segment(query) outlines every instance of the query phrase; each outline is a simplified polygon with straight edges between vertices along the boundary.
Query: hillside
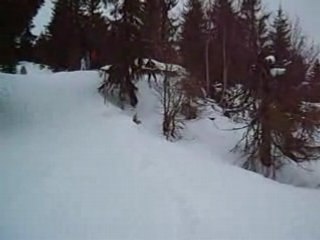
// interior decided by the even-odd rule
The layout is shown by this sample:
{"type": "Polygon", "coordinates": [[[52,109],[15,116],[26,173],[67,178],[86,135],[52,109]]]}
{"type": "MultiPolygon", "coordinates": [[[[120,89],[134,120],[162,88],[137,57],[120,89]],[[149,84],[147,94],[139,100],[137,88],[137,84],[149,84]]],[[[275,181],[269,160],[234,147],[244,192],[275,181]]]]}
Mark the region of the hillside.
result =
{"type": "MultiPolygon", "coordinates": [[[[143,124],[137,125],[132,122],[132,111],[122,111],[110,103],[104,104],[97,90],[100,80],[97,72],[41,73],[30,73],[26,75],[13,75],[1,74],[0,89],[0,164],[0,239],[128,239],[320,239],[320,191],[298,188],[274,182],[229,164],[238,160],[236,155],[228,152],[239,137],[239,133],[218,130],[209,119],[205,119],[189,123],[185,131],[184,139],[175,143],[165,141],[160,132],[160,119],[155,96],[145,83],[140,83],[140,101],[137,112],[143,124]]],[[[222,128],[229,128],[233,124],[217,114],[215,124],[222,128]]]]}

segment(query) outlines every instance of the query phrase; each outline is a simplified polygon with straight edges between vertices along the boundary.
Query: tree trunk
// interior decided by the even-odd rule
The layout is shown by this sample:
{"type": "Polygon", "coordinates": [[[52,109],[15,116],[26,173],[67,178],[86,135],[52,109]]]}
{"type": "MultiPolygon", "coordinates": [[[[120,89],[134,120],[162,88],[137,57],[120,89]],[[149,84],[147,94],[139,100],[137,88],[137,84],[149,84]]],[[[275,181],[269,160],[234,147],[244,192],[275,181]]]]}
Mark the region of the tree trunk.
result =
{"type": "Polygon", "coordinates": [[[222,46],[222,50],[223,66],[223,77],[222,75],[223,81],[223,91],[222,93],[220,102],[222,103],[225,97],[227,87],[228,75],[228,66],[227,49],[227,43],[226,45],[227,37],[227,33],[225,28],[223,34],[222,46]]]}
{"type": "Polygon", "coordinates": [[[206,68],[206,94],[209,99],[211,96],[210,81],[210,77],[209,60],[209,52],[210,38],[208,38],[206,42],[205,58],[206,68]]]}

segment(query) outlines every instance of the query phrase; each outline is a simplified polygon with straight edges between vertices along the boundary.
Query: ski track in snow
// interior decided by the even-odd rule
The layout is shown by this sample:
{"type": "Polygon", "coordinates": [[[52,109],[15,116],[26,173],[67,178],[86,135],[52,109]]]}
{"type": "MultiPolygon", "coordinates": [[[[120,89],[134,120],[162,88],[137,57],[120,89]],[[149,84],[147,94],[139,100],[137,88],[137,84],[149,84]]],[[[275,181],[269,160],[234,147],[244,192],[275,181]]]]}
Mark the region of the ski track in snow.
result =
{"type": "MultiPolygon", "coordinates": [[[[176,143],[167,142],[161,136],[159,130],[159,112],[156,99],[144,85],[139,86],[139,96],[146,99],[136,108],[143,125],[134,125],[129,112],[124,112],[109,103],[104,106],[102,97],[96,92],[99,80],[97,72],[70,72],[70,73],[14,75],[0,74],[0,239],[11,240],[41,239],[82,240],[119,239],[123,240],[150,239],[320,239],[320,192],[316,190],[302,189],[277,183],[225,163],[236,156],[228,152],[233,144],[234,134],[219,131],[213,128],[210,121],[194,122],[187,125],[187,139],[176,143]]],[[[218,118],[222,127],[232,126],[225,118],[218,118]]]]}

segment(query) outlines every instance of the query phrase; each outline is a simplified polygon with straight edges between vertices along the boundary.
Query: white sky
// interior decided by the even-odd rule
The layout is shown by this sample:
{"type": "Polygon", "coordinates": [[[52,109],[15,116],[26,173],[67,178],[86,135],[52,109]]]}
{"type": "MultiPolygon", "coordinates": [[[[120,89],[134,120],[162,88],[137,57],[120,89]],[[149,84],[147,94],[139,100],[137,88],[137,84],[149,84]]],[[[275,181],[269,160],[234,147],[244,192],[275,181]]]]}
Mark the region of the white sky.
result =
{"type": "Polygon", "coordinates": [[[320,16],[319,12],[320,10],[320,0],[264,0],[265,4],[268,9],[274,10],[278,9],[280,2],[283,8],[289,15],[291,19],[299,18],[302,27],[305,34],[312,39],[313,39],[320,44],[320,16]]]}
{"type": "Polygon", "coordinates": [[[51,19],[52,15],[52,10],[54,5],[52,1],[53,0],[45,0],[45,2],[41,9],[40,9],[38,13],[35,17],[33,21],[33,22],[35,26],[32,30],[32,33],[36,35],[40,35],[41,32],[45,30],[45,28],[49,23],[51,19]]]}
{"type": "MultiPolygon", "coordinates": [[[[303,30],[306,35],[320,44],[320,13],[319,15],[320,7],[320,0],[263,0],[265,4],[267,9],[274,11],[279,7],[280,1],[283,7],[283,8],[289,15],[291,19],[300,18],[301,23],[303,30]]],[[[38,14],[34,19],[35,28],[33,30],[33,34],[39,35],[45,28],[48,24],[51,18],[53,5],[52,0],[46,0],[44,6],[40,9],[38,14]]],[[[186,0],[181,0],[181,5],[177,8],[181,9],[181,6],[186,0]]]]}

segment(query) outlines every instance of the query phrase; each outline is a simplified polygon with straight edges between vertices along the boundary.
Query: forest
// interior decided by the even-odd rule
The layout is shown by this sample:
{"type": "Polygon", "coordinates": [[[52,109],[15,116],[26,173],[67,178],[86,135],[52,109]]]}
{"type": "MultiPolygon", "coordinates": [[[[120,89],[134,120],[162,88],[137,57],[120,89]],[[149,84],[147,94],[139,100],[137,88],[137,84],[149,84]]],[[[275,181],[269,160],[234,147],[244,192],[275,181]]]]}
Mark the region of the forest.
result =
{"type": "MultiPolygon", "coordinates": [[[[85,61],[85,69],[96,70],[108,65],[107,76],[102,84],[96,87],[104,97],[117,87],[120,101],[135,107],[138,100],[136,94],[139,89],[136,84],[142,75],[149,75],[149,81],[161,80],[163,84],[160,90],[163,107],[163,117],[162,132],[168,140],[174,141],[179,139],[185,122],[202,117],[202,113],[206,107],[219,107],[225,116],[243,125],[244,135],[232,151],[238,152],[247,158],[242,167],[271,178],[276,178],[276,172],[284,164],[320,160],[319,132],[320,120],[320,67],[318,46],[305,36],[298,20],[289,18],[282,6],[274,13],[266,10],[261,0],[218,0],[212,1],[188,0],[184,6],[182,14],[173,14],[179,0],[55,0],[52,19],[40,37],[32,34],[32,19],[43,4],[44,0],[5,0],[0,2],[0,68],[2,72],[13,73],[17,71],[16,66],[19,61],[29,61],[49,66],[54,71],[73,71],[81,69],[81,61],[85,61]],[[159,63],[164,63],[165,69],[159,70],[159,63]],[[177,70],[171,70],[171,66],[182,66],[177,70]]],[[[134,119],[138,124],[140,119],[134,119]]]]}

